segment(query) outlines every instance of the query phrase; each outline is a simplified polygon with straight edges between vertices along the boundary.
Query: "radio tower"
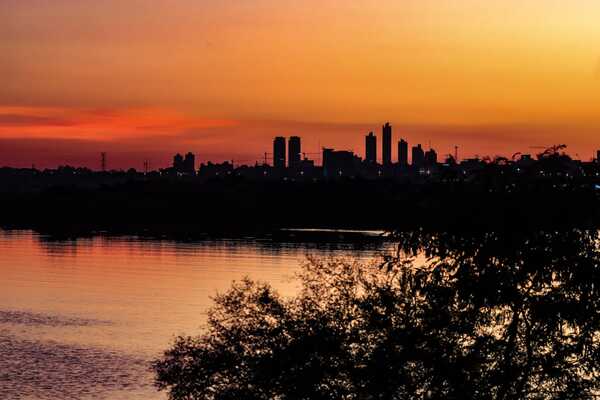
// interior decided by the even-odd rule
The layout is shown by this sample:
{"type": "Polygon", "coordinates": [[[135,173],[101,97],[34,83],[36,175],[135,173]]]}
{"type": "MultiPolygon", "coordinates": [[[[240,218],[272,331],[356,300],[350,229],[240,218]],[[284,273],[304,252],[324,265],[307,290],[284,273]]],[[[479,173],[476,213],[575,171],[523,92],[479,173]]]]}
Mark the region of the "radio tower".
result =
{"type": "Polygon", "coordinates": [[[107,160],[107,153],[105,152],[101,152],[101,170],[102,172],[106,172],[107,160]]]}

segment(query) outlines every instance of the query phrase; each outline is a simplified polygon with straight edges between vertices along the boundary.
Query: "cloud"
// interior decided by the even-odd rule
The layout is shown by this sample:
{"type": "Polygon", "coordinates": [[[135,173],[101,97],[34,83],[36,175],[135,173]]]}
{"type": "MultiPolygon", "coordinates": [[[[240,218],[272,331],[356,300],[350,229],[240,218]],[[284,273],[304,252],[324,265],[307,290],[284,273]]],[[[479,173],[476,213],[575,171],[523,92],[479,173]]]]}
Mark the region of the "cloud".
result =
{"type": "Polygon", "coordinates": [[[12,126],[10,127],[20,126],[69,126],[73,125],[73,122],[62,118],[49,117],[41,116],[30,115],[14,114],[0,114],[0,126],[12,126]]]}
{"type": "MultiPolygon", "coordinates": [[[[0,115],[11,115],[12,126],[0,124],[0,159],[3,164],[25,166],[35,164],[42,167],[51,167],[66,163],[97,168],[100,151],[108,151],[111,168],[141,167],[144,160],[150,160],[154,168],[170,165],[174,153],[192,151],[200,162],[231,160],[251,164],[264,158],[264,152],[271,152],[273,136],[302,136],[302,150],[310,158],[318,160],[322,147],[351,150],[362,156],[364,152],[364,137],[370,130],[380,136],[382,122],[349,123],[272,120],[235,120],[199,117],[163,108],[113,109],[92,110],[82,109],[49,109],[5,110],[0,107],[0,115]],[[61,126],[60,121],[69,122],[61,126]]],[[[392,121],[393,128],[393,140],[406,139],[411,147],[419,142],[426,147],[431,143],[440,155],[453,153],[455,144],[459,146],[461,158],[481,155],[512,154],[517,151],[530,152],[529,146],[546,146],[566,142],[572,154],[579,153],[585,159],[596,147],[599,124],[590,123],[568,124],[551,123],[463,124],[408,124],[392,121]]]]}
{"type": "Polygon", "coordinates": [[[94,141],[107,141],[150,136],[172,136],[193,130],[236,126],[237,121],[222,119],[206,118],[185,114],[174,110],[163,108],[88,109],[29,107],[0,107],[0,138],[76,139],[94,141]]]}

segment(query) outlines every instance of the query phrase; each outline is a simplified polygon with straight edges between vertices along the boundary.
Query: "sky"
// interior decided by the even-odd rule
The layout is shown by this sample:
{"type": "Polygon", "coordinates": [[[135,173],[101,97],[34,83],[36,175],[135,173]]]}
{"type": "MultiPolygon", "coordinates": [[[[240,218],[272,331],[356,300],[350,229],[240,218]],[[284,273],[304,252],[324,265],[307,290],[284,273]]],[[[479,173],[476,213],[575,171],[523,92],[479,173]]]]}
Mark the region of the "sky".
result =
{"type": "Polygon", "coordinates": [[[540,151],[536,147],[565,143],[572,155],[589,160],[600,146],[600,3],[596,0],[388,0],[241,0],[221,1],[189,0],[1,0],[0,9],[0,165],[52,167],[67,164],[100,168],[100,152],[108,152],[109,168],[141,168],[147,159],[152,167],[166,167],[175,152],[194,152],[201,162],[231,160],[237,163],[253,163],[271,151],[274,135],[303,137],[303,150],[313,159],[323,146],[364,153],[364,136],[371,130],[380,136],[382,124],[389,120],[394,128],[394,141],[404,138],[412,145],[433,146],[442,157],[459,145],[459,157],[540,151]]]}

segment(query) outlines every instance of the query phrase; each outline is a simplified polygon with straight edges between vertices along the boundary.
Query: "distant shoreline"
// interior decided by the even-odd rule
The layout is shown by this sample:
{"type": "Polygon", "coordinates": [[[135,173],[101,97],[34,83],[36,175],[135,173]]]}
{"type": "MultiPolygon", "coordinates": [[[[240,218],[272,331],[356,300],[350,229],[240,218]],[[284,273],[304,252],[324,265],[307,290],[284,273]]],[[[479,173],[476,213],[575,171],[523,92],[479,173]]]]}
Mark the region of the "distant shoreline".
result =
{"type": "Polygon", "coordinates": [[[0,226],[11,229],[30,229],[51,235],[69,237],[89,236],[97,233],[182,238],[221,237],[250,235],[311,236],[315,231],[332,230],[331,234],[351,236],[353,231],[384,231],[421,229],[445,231],[476,230],[556,229],[572,227],[591,228],[600,226],[600,193],[592,183],[575,181],[561,182],[550,180],[521,182],[517,185],[491,179],[483,182],[455,183],[433,182],[421,185],[401,184],[385,181],[344,181],[313,183],[297,182],[268,182],[260,183],[235,180],[224,180],[199,184],[188,180],[162,181],[128,181],[92,188],[77,186],[57,186],[34,192],[3,191],[0,195],[0,226]]]}
{"type": "Polygon", "coordinates": [[[51,240],[68,240],[82,238],[105,237],[128,237],[146,240],[170,240],[181,241],[224,240],[271,240],[275,242],[298,242],[305,243],[320,242],[371,243],[381,243],[391,240],[385,231],[336,229],[323,228],[293,229],[282,229],[272,232],[255,233],[223,234],[216,235],[207,233],[194,235],[157,233],[149,231],[143,232],[136,232],[96,231],[92,230],[76,232],[49,231],[15,226],[4,226],[0,224],[0,231],[9,232],[34,232],[51,240]]]}

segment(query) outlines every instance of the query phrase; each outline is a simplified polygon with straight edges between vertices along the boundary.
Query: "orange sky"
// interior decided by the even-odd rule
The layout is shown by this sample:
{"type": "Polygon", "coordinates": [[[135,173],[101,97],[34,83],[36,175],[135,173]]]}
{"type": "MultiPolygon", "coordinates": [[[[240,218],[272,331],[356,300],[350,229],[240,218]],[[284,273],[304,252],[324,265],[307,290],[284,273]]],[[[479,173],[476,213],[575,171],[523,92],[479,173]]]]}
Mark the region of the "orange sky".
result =
{"type": "Polygon", "coordinates": [[[197,0],[3,0],[0,4],[0,164],[50,166],[69,162],[98,168],[99,151],[108,151],[112,167],[141,167],[145,158],[157,166],[164,166],[174,151],[194,151],[201,160],[255,160],[270,149],[273,135],[302,135],[306,151],[315,152],[321,146],[353,149],[362,155],[364,135],[389,120],[394,126],[394,136],[427,146],[430,141],[440,154],[448,154],[457,143],[462,156],[535,151],[527,147],[567,143],[571,153],[588,160],[600,143],[600,3],[596,0],[419,0],[339,1],[243,0],[227,2],[197,0]]]}

